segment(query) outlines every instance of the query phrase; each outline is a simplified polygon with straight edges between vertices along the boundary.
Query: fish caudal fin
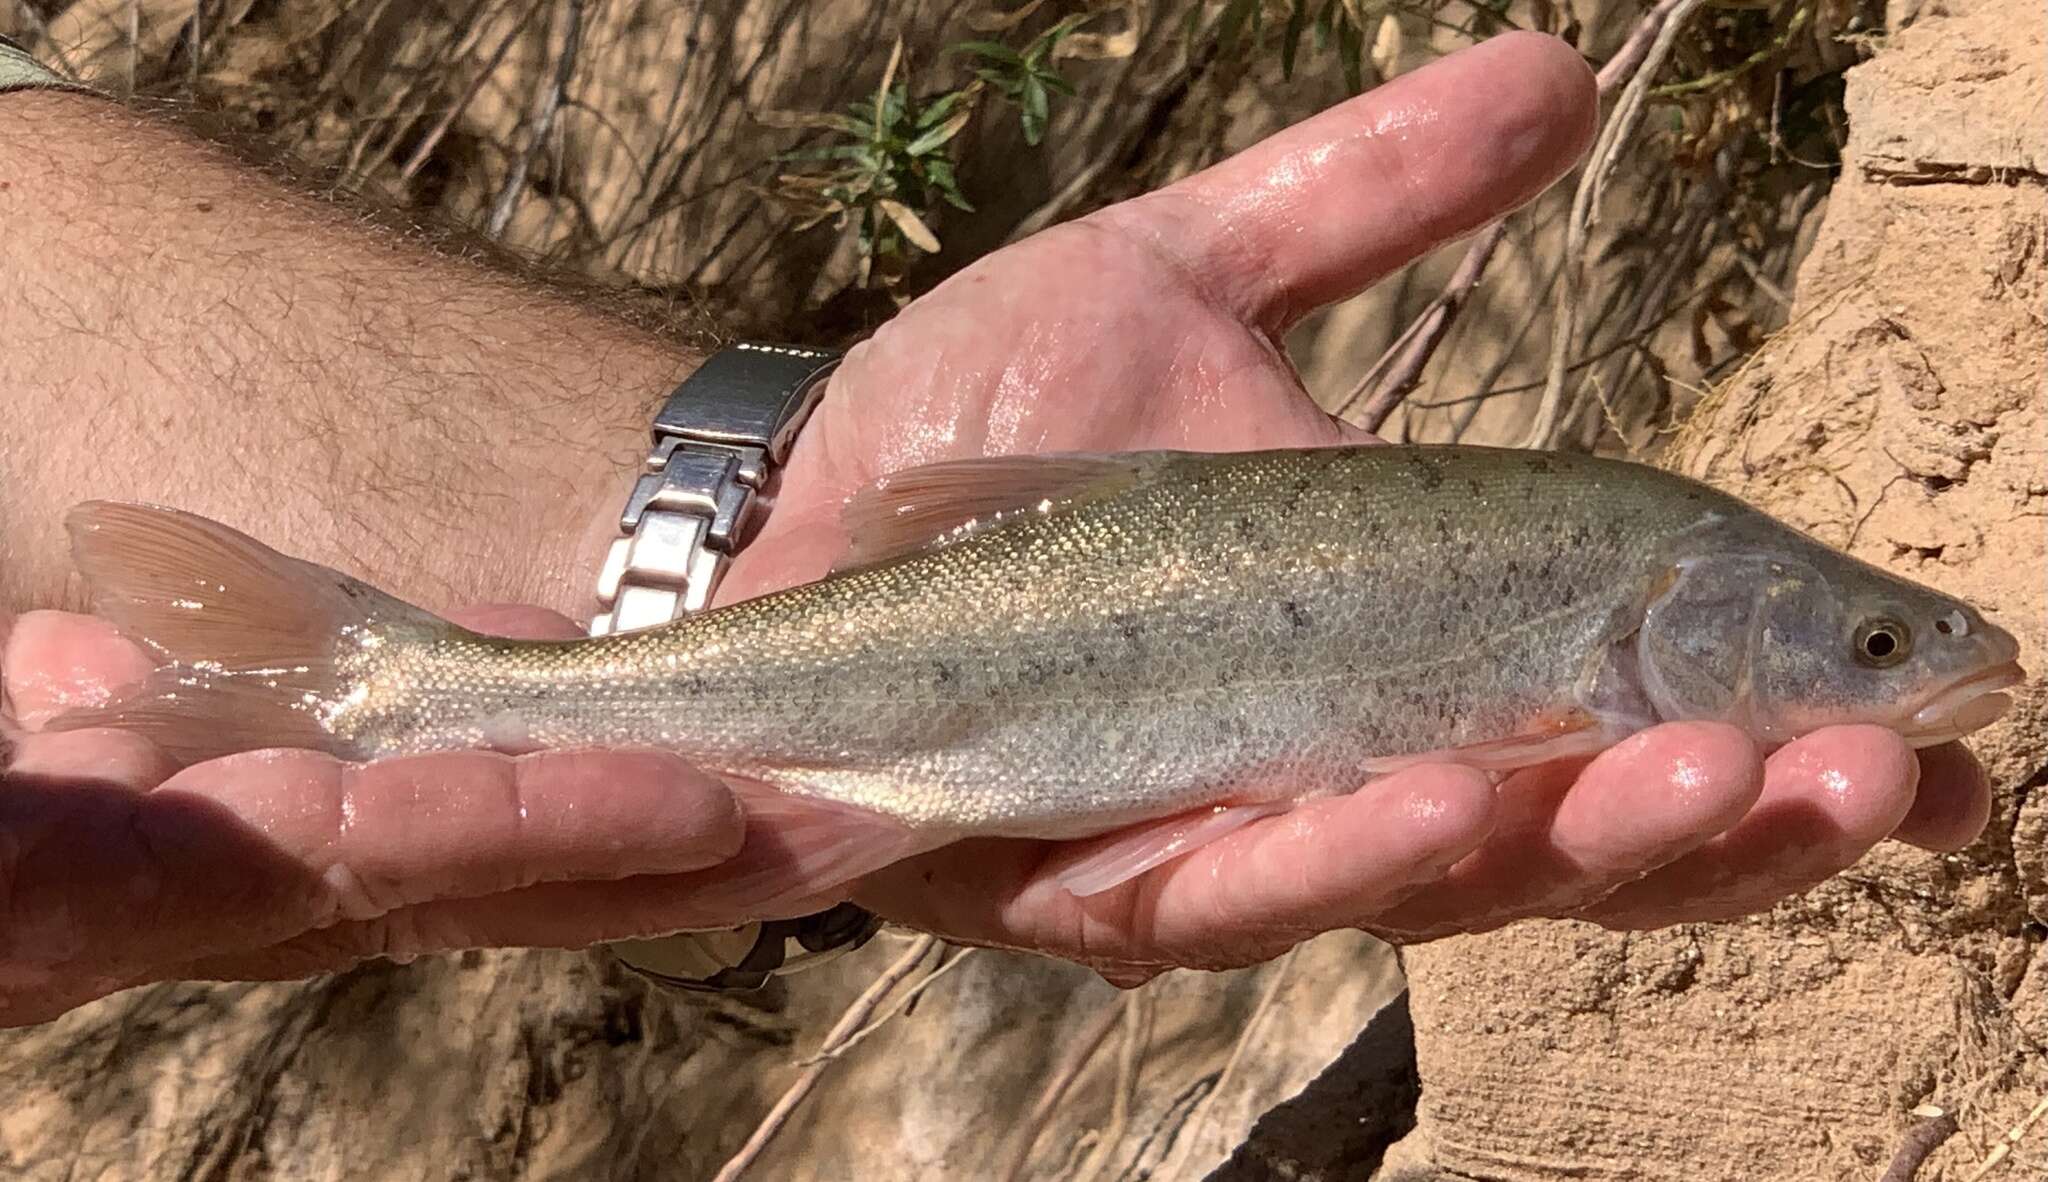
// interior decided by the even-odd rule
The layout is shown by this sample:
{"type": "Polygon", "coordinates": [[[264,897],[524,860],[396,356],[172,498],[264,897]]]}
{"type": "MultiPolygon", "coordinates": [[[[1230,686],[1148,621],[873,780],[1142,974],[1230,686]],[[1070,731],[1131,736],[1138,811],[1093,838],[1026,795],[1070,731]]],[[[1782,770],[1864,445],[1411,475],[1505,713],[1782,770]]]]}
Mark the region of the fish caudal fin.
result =
{"type": "Polygon", "coordinates": [[[136,504],[88,501],[67,516],[75,562],[93,590],[96,609],[160,662],[143,684],[103,707],[67,713],[52,721],[51,730],[111,726],[141,733],[185,763],[246,750],[289,746],[323,750],[347,757],[361,755],[356,743],[327,727],[325,713],[345,695],[345,678],[339,664],[346,653],[357,665],[368,663],[370,646],[449,635],[455,626],[331,570],[280,553],[226,526],[188,513],[136,504]]]}
{"type": "Polygon", "coordinates": [[[1054,879],[1066,890],[1080,898],[1098,894],[1214,842],[1262,818],[1287,812],[1294,806],[1289,801],[1219,807],[1167,818],[1106,838],[1077,859],[1054,870],[1054,879]]]}

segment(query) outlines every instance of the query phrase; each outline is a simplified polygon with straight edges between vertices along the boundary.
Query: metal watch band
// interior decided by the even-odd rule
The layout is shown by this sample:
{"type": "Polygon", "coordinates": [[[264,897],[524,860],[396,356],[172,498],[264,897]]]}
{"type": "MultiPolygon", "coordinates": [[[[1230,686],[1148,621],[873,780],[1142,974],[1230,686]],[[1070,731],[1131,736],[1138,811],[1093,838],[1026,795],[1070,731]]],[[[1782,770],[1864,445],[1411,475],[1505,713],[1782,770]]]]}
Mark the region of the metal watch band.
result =
{"type": "Polygon", "coordinates": [[[712,355],[672,393],[654,421],[652,449],[622,513],[621,536],[611,544],[599,578],[598,595],[603,611],[591,623],[592,636],[655,626],[706,607],[729,559],[742,543],[757,494],[783,459],[842,355],[835,351],[791,346],[743,343],[712,355]]]}
{"type": "MultiPolygon", "coordinates": [[[[748,538],[757,495],[784,459],[842,355],[834,350],[744,342],[714,354],[672,392],[654,421],[653,446],[621,516],[621,536],[612,543],[599,578],[598,594],[603,611],[591,623],[592,636],[658,626],[707,607],[728,562],[748,538]]],[[[821,913],[731,929],[615,943],[609,949],[626,966],[665,985],[700,991],[757,990],[778,973],[821,961],[864,944],[881,926],[878,918],[851,903],[821,913]]]]}

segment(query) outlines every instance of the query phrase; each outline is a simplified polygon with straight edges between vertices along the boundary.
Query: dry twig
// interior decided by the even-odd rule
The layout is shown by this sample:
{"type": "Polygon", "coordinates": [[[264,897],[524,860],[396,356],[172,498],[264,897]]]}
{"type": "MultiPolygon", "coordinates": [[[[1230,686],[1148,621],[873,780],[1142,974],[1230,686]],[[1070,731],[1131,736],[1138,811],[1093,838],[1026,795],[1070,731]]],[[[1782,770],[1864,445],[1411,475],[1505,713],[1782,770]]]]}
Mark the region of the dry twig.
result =
{"type": "Polygon", "coordinates": [[[2021,1121],[2006,1132],[2000,1142],[1970,1176],[1967,1182],[1979,1182],[2005,1161],[2035,1123],[2048,1116],[2048,1097],[2044,1097],[2021,1121]]]}
{"type": "Polygon", "coordinates": [[[1155,998],[1150,990],[1142,988],[1128,992],[1123,999],[1124,1037],[1119,1047],[1118,1073],[1110,1120],[1084,1164],[1074,1174],[1074,1182],[1094,1182],[1124,1142],[1137,1092],[1144,1054],[1149,1044],[1156,1010],[1155,998]]]}
{"type": "Polygon", "coordinates": [[[865,1027],[871,1015],[897,986],[912,974],[939,942],[936,937],[924,936],[919,938],[849,1006],[822,1042],[819,1051],[763,1119],[739,1151],[721,1167],[713,1182],[736,1182],[757,1159],[816,1085],[840,1049],[865,1027]]]}
{"type": "MultiPolygon", "coordinates": [[[[804,1066],[841,1057],[904,1011],[932,985],[953,971],[977,950],[967,947],[905,991],[880,1015],[830,1050],[821,1049],[818,1053],[801,1062],[804,1066]]],[[[918,937],[920,941],[930,937],[918,937]]]]}
{"type": "Polygon", "coordinates": [[[1663,12],[1657,32],[1603,127],[1576,190],[1568,225],[1560,296],[1558,300],[1544,393],[1524,447],[1539,448],[1549,445],[1564,415],[1566,357],[1578,330],[1578,308],[1588,232],[1609,179],[1619,164],[1622,146],[1633,136],[1641,121],[1651,83],[1692,14],[1707,0],[1666,0],[1652,13],[1663,12]]]}
{"type": "MultiPolygon", "coordinates": [[[[1374,432],[1420,381],[1421,375],[1487,268],[1504,235],[1505,221],[1490,226],[1473,241],[1455,273],[1443,289],[1361,378],[1336,411],[1341,416],[1363,403],[1356,425],[1374,432]]],[[[1668,41],[1654,63],[1643,69],[1653,47],[1669,24],[1675,30],[1700,0],[1662,0],[1644,16],[1615,55],[1599,70],[1595,81],[1602,97],[1641,75],[1644,88],[1668,52],[1668,41]]]]}
{"type": "Polygon", "coordinates": [[[1913,1182],[1927,1157],[1958,1130],[1958,1124],[1952,1113],[1938,1109],[1925,1110],[1926,1116],[1908,1131],[1879,1182],[1913,1182]]]}
{"type": "Polygon", "coordinates": [[[488,234],[494,238],[499,237],[509,222],[525,184],[533,154],[545,144],[576,67],[581,41],[584,0],[567,0],[565,11],[565,41],[550,84],[542,88],[537,97],[531,132],[526,142],[515,156],[511,170],[495,202],[487,223],[488,234]]]}
{"type": "Polygon", "coordinates": [[[1048,1119],[1124,1017],[1124,1007],[1121,997],[1104,1006],[1094,1021],[1081,1036],[1067,1062],[1053,1074],[1041,1091],[1022,1127],[1020,1140],[1003,1182],[1015,1182],[1023,1176],[1029,1163],[1031,1153],[1048,1119]]]}

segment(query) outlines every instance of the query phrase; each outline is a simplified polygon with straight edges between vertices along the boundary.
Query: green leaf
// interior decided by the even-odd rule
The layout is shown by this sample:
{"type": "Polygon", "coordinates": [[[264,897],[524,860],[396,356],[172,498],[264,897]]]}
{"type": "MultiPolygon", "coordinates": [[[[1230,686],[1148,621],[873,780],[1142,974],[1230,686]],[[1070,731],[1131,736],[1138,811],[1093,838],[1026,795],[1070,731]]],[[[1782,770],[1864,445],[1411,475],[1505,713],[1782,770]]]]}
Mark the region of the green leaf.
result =
{"type": "Polygon", "coordinates": [[[1048,70],[1037,73],[1035,77],[1049,90],[1068,97],[1075,97],[1077,93],[1076,89],[1061,75],[1055,71],[1048,70]]]}
{"type": "Polygon", "coordinates": [[[1015,50],[1000,42],[980,40],[971,40],[954,43],[948,47],[947,52],[967,53],[1007,65],[1017,66],[1024,64],[1024,58],[1015,50]]]}
{"type": "Polygon", "coordinates": [[[958,112],[945,122],[929,129],[908,144],[904,150],[905,154],[914,157],[928,154],[946,143],[961,131],[974,114],[970,108],[958,112]]]}
{"type": "Polygon", "coordinates": [[[1216,38],[1219,47],[1226,51],[1234,50],[1242,33],[1245,21],[1260,0],[1230,0],[1219,22],[1216,38]]]}
{"type": "Polygon", "coordinates": [[[933,188],[950,204],[965,211],[972,212],[973,207],[959,190],[952,163],[941,156],[922,162],[924,175],[933,188]]]}
{"type": "Polygon", "coordinates": [[[1355,95],[1363,92],[1362,62],[1364,31],[1353,26],[1345,19],[1335,29],[1338,54],[1348,92],[1355,95]]]}
{"type": "Polygon", "coordinates": [[[885,97],[881,122],[884,127],[892,127],[904,119],[906,96],[904,84],[898,83],[889,90],[885,97]]]}
{"type": "Polygon", "coordinates": [[[1049,98],[1044,86],[1036,75],[1026,75],[1020,105],[1023,131],[1028,144],[1035,146],[1042,141],[1049,114],[1049,98]]]}
{"type": "Polygon", "coordinates": [[[777,154],[776,160],[795,161],[846,159],[858,158],[863,153],[867,151],[866,145],[839,144],[826,146],[793,149],[777,154]]]}
{"type": "Polygon", "coordinates": [[[919,131],[928,128],[948,118],[969,96],[966,90],[956,90],[945,93],[925,106],[919,113],[914,125],[919,131]]]}
{"type": "Polygon", "coordinates": [[[1283,33],[1281,48],[1281,59],[1284,78],[1292,80],[1299,42],[1308,22],[1309,0],[1292,0],[1290,11],[1283,33]]]}
{"type": "Polygon", "coordinates": [[[977,77],[996,90],[998,94],[1013,102],[1020,101],[1023,75],[1013,71],[1000,71],[989,69],[977,70],[977,77]]]}

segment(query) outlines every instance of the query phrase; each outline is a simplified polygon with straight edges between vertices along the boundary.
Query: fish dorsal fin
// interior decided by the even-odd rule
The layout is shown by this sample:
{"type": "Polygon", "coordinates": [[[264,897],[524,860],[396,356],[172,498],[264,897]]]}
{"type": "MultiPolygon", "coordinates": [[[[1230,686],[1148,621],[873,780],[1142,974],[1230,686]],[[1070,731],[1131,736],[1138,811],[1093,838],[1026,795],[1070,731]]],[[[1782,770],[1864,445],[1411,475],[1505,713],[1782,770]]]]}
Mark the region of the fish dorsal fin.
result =
{"type": "Polygon", "coordinates": [[[945,461],[892,473],[861,489],[846,504],[841,517],[851,545],[834,569],[842,570],[873,565],[942,546],[1029,515],[1051,514],[1125,491],[1136,484],[1167,453],[1137,452],[1116,454],[1058,453],[945,461]]]}

